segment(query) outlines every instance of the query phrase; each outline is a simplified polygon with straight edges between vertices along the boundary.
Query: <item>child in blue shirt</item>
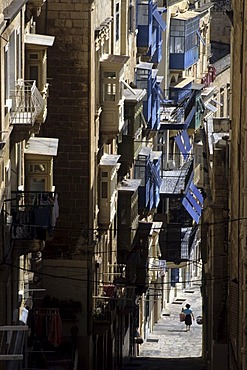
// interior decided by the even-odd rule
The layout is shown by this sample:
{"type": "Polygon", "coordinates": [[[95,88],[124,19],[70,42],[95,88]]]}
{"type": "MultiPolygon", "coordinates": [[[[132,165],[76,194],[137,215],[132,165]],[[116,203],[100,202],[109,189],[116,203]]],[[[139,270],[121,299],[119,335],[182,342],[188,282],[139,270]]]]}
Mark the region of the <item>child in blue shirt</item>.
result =
{"type": "Polygon", "coordinates": [[[194,321],[194,316],[193,312],[190,308],[190,305],[189,304],[185,304],[187,305],[184,307],[186,307],[183,311],[183,312],[185,315],[185,319],[186,331],[190,331],[190,327],[192,324],[192,317],[194,321]]]}

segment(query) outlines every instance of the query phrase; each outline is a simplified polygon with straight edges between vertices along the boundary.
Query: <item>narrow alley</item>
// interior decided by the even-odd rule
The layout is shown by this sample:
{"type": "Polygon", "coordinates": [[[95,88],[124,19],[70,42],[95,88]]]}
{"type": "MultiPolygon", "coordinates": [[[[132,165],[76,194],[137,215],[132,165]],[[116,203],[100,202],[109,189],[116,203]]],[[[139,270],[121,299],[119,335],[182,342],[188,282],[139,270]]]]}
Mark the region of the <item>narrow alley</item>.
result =
{"type": "Polygon", "coordinates": [[[155,326],[153,332],[149,334],[146,340],[140,347],[140,353],[139,357],[131,359],[129,363],[124,366],[123,370],[137,369],[136,368],[144,370],[148,369],[153,370],[159,369],[166,370],[205,370],[205,365],[202,356],[202,325],[197,323],[197,317],[202,315],[202,304],[200,288],[200,281],[195,281],[189,288],[179,293],[163,312],[161,317],[155,326]],[[193,310],[195,319],[192,324],[191,330],[186,332],[186,328],[184,322],[180,322],[179,317],[181,310],[188,302],[191,306],[192,311],[193,310]]]}

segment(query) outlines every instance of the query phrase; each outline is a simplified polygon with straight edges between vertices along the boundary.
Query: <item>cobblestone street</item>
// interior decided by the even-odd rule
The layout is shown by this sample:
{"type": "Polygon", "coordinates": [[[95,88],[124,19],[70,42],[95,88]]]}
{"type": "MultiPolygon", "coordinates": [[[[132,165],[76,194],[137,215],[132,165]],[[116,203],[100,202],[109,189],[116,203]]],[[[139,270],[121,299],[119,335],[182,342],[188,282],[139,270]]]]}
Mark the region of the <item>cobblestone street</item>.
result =
{"type": "Polygon", "coordinates": [[[195,318],[202,315],[202,303],[200,289],[200,282],[195,282],[190,288],[183,291],[175,298],[172,303],[168,304],[157,324],[155,325],[154,330],[140,347],[140,356],[132,359],[122,370],[133,369],[138,368],[144,370],[154,370],[158,369],[167,370],[204,370],[205,366],[202,357],[202,325],[197,324],[196,319],[193,323],[190,331],[186,332],[184,322],[179,322],[179,314],[186,303],[189,303],[194,313],[195,318]]]}

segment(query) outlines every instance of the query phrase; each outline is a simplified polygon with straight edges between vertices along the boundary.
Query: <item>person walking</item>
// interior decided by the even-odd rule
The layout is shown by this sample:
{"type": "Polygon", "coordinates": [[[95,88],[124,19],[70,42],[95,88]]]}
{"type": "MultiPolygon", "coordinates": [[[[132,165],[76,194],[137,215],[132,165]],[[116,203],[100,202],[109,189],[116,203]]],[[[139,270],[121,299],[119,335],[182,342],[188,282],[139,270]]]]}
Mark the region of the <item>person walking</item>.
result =
{"type": "Polygon", "coordinates": [[[189,304],[186,304],[185,308],[183,310],[183,314],[185,315],[185,319],[186,331],[190,331],[190,327],[192,324],[192,319],[195,320],[194,315],[192,309],[191,309],[189,304]]]}

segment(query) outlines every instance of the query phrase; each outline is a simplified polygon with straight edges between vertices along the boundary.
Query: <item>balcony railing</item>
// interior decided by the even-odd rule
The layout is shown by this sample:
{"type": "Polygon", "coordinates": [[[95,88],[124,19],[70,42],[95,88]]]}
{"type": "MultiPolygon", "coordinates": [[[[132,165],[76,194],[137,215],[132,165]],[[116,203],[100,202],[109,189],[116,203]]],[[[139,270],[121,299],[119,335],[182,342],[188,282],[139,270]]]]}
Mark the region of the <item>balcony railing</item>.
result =
{"type": "Polygon", "coordinates": [[[11,205],[12,224],[11,227],[12,230],[11,235],[13,240],[31,240],[35,239],[42,240],[46,240],[52,237],[55,226],[57,214],[56,213],[58,209],[57,199],[54,192],[29,192],[20,191],[16,192],[12,192],[11,205]]]}
{"type": "Polygon", "coordinates": [[[101,296],[95,296],[97,297],[93,297],[93,320],[94,330],[95,334],[99,334],[101,335],[106,331],[107,331],[113,322],[116,316],[116,298],[112,298],[101,296]]]}
{"type": "Polygon", "coordinates": [[[0,329],[1,342],[0,349],[0,364],[4,362],[8,362],[7,368],[15,369],[19,368],[20,364],[23,359],[23,350],[26,339],[27,332],[29,327],[25,325],[21,321],[19,325],[5,326],[1,326],[0,329]]]}
{"type": "Polygon", "coordinates": [[[184,122],[184,108],[179,107],[175,106],[170,106],[166,104],[161,104],[160,114],[160,118],[161,124],[163,129],[179,129],[183,128],[184,122]]]}
{"type": "Polygon", "coordinates": [[[43,98],[36,85],[36,81],[20,81],[15,90],[11,92],[12,104],[12,108],[10,118],[10,123],[14,125],[23,125],[27,124],[32,125],[35,123],[36,118],[40,115],[44,108],[45,102],[43,98]]]}

